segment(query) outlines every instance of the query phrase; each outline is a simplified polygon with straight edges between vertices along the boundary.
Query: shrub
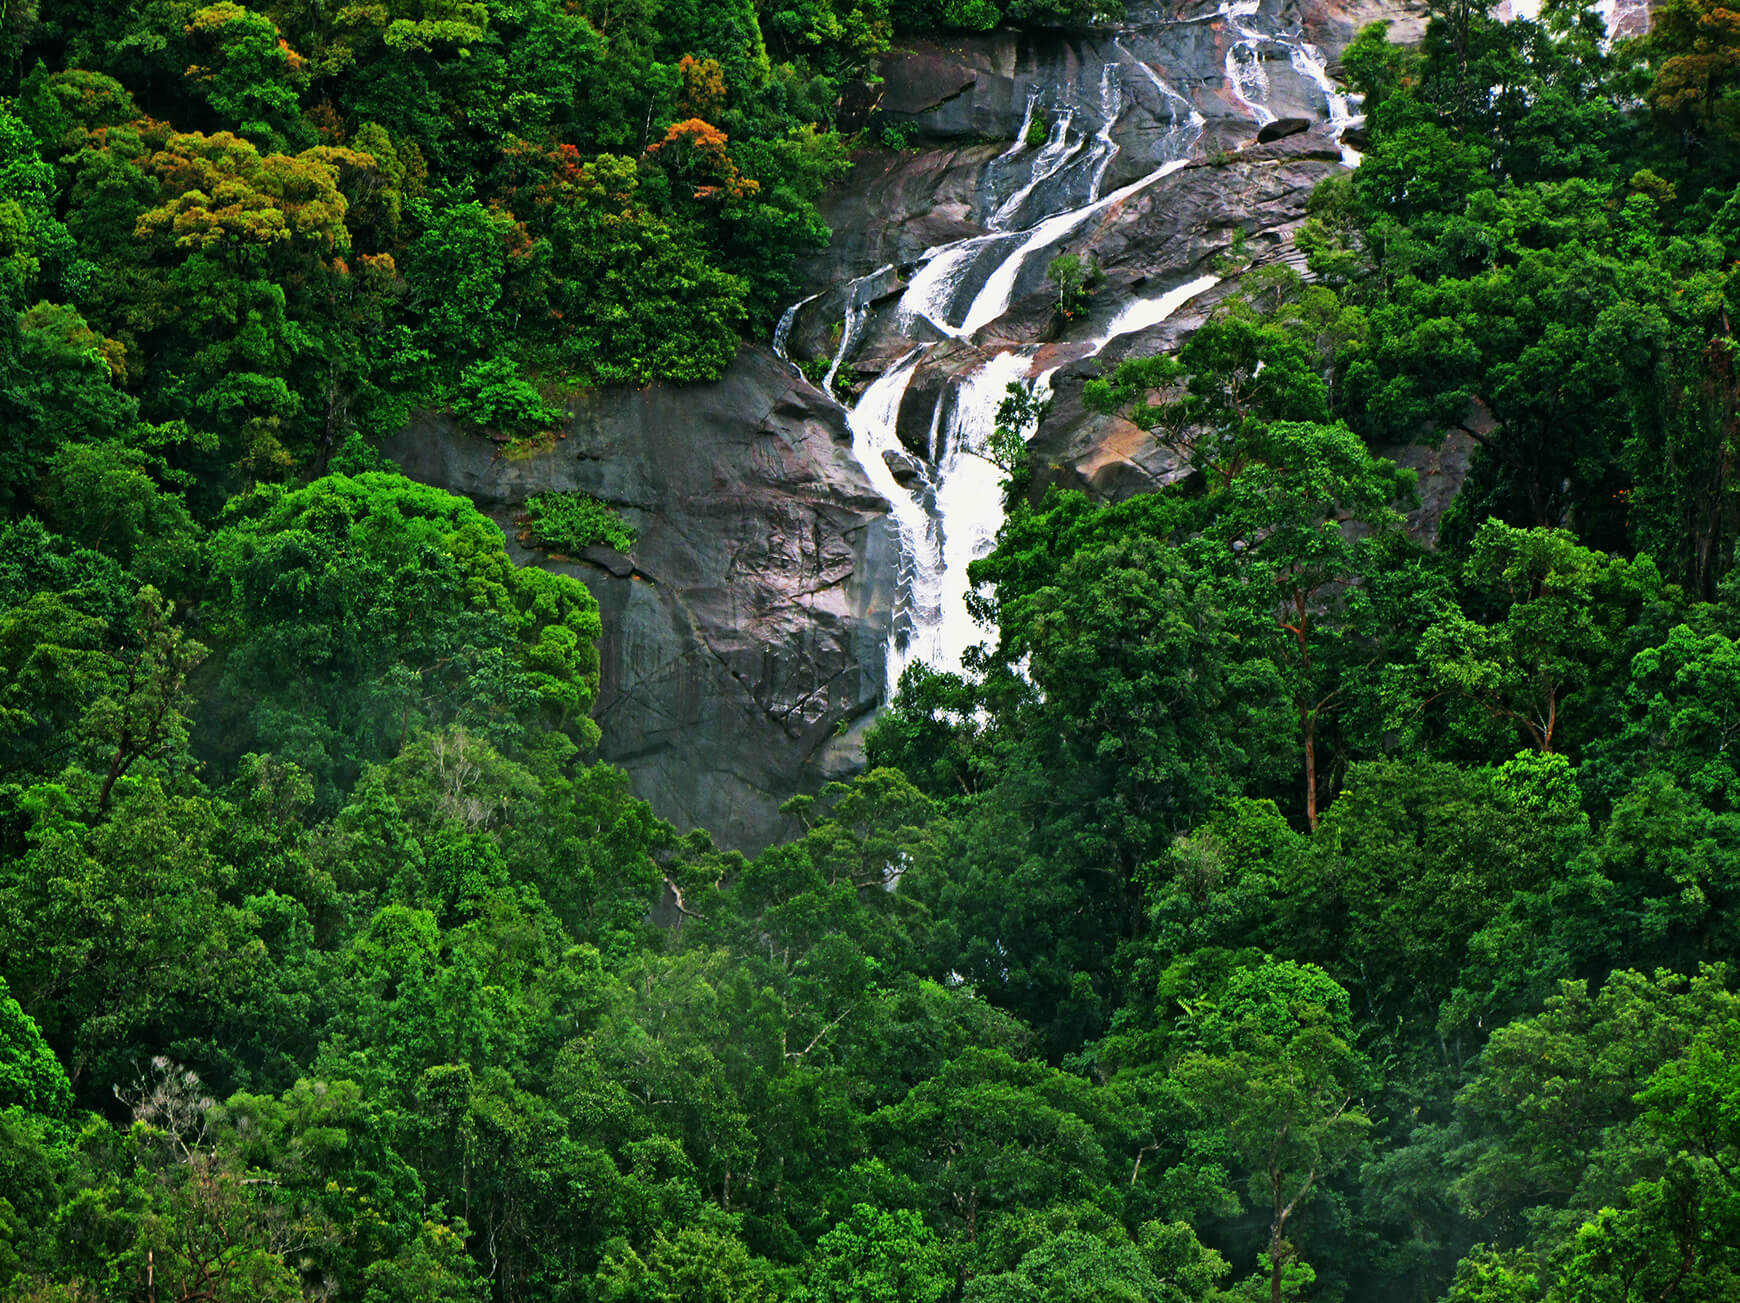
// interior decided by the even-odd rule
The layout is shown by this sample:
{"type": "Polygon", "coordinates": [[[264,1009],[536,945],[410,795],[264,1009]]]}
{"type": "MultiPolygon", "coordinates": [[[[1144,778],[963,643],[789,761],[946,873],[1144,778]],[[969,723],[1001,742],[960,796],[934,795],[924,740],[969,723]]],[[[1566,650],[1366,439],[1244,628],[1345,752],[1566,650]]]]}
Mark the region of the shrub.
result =
{"type": "Polygon", "coordinates": [[[456,411],[481,425],[513,433],[525,433],[551,425],[560,419],[560,413],[549,407],[535,387],[521,377],[517,364],[509,357],[497,356],[470,366],[463,372],[454,405],[456,411]]]}
{"type": "Polygon", "coordinates": [[[575,552],[592,545],[603,544],[623,552],[631,551],[636,541],[635,531],[615,510],[587,494],[576,492],[554,492],[532,496],[526,504],[530,533],[539,545],[562,552],[575,552]]]}

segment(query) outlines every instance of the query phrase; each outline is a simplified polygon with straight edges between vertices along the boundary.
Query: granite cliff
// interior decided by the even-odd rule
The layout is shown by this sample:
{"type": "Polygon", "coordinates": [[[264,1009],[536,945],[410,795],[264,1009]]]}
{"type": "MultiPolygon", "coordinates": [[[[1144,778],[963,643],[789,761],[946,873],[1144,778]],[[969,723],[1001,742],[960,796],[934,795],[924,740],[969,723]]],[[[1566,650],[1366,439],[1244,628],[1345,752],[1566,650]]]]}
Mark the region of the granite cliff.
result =
{"type": "Polygon", "coordinates": [[[595,714],[603,730],[602,757],[624,767],[659,814],[683,827],[706,826],[726,845],[759,846],[784,829],[776,807],[788,795],[856,765],[856,731],[879,700],[894,549],[884,505],[850,458],[842,411],[761,346],[749,346],[716,385],[594,392],[572,406],[563,436],[544,448],[509,450],[439,417],[421,418],[383,449],[409,475],[469,496],[503,526],[516,558],[578,576],[598,598],[604,623],[601,691],[595,714]],[[524,545],[517,519],[529,495],[578,489],[614,506],[639,531],[632,557],[598,546],[573,557],[546,555],[524,545]]]}
{"type": "Polygon", "coordinates": [[[1139,431],[1082,408],[1082,381],[1122,355],[1171,347],[1230,286],[1212,279],[1236,239],[1247,261],[1298,260],[1291,243],[1312,187],[1348,161],[1337,136],[1349,113],[1325,69],[1362,22],[1389,16],[1405,38],[1418,29],[1418,8],[1241,0],[1136,13],[1116,28],[925,42],[888,59],[873,119],[917,147],[866,149],[826,207],[834,242],[801,268],[803,300],[783,323],[775,347],[746,346],[718,384],[592,392],[573,403],[562,436],[545,448],[509,450],[434,416],[416,421],[385,449],[408,474],[471,496],[501,523],[523,560],[575,573],[598,596],[604,619],[601,755],[621,765],[661,817],[711,829],[723,844],[753,850],[791,830],[777,803],[857,766],[861,731],[903,660],[949,658],[972,633],[956,611],[965,564],[1001,516],[970,453],[1008,381],[1045,388],[1054,401],[1032,445],[1042,478],[1117,497],[1161,483],[1171,468],[1139,431]],[[533,492],[580,489],[618,508],[640,531],[632,557],[598,548],[573,558],[532,553],[519,542],[516,515],[533,492]],[[1088,311],[1059,329],[1045,265],[1061,251],[1090,254],[1106,276],[1088,311]],[[851,410],[798,372],[805,358],[838,373],[851,410]]]}

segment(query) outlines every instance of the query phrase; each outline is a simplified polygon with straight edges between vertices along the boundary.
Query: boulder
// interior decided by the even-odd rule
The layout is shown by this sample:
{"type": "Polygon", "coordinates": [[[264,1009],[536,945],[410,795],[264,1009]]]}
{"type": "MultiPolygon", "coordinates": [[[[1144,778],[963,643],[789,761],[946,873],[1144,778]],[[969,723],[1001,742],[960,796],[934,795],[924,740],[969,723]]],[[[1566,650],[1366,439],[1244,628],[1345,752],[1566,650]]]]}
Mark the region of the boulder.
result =
{"type": "Polygon", "coordinates": [[[902,485],[910,485],[923,479],[926,474],[924,466],[917,458],[907,453],[891,449],[883,451],[882,456],[896,482],[902,485]]]}
{"type": "Polygon", "coordinates": [[[1256,139],[1258,143],[1269,143],[1305,132],[1313,125],[1312,119],[1299,117],[1282,117],[1268,123],[1259,128],[1256,139]]]}

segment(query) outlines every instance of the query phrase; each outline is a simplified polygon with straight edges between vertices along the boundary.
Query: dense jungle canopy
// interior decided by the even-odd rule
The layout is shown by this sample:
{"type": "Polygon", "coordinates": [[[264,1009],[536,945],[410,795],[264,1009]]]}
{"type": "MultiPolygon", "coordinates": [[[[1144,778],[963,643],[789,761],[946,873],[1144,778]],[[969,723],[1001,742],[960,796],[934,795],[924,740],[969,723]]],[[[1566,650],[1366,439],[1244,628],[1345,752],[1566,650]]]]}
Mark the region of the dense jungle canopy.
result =
{"type": "MultiPolygon", "coordinates": [[[[1301,240],[1315,277],[1257,267],[1176,354],[1124,364],[1091,386],[1092,401],[1149,429],[1191,468],[1178,484],[1110,506],[1061,492],[1030,503],[1013,455],[1008,524],[977,572],[986,644],[963,675],[913,668],[873,733],[862,777],[792,801],[808,832],[750,858],[670,827],[595,758],[599,610],[577,580],[510,562],[502,530],[467,501],[400,477],[375,451],[420,406],[514,436],[545,430],[579,388],[710,379],[788,302],[793,258],[828,241],[815,200],[850,167],[843,100],[904,37],[1105,20],[1064,3],[846,0],[399,0],[341,5],[0,0],[0,1298],[30,1300],[681,1303],[1228,1303],[1232,1300],[1718,1303],[1740,1297],[1740,475],[1734,321],[1740,313],[1740,19],[1708,0],[1665,0],[1647,37],[1608,43],[1595,13],[1555,2],[1533,23],[1440,2],[1418,49],[1366,28],[1342,59],[1370,119],[1363,165],[1320,186],[1301,240]],[[1480,446],[1432,550],[1405,528],[1415,483],[1371,448],[1458,431],[1480,446]]],[[[633,543],[604,512],[551,504],[550,535],[633,543]]]]}

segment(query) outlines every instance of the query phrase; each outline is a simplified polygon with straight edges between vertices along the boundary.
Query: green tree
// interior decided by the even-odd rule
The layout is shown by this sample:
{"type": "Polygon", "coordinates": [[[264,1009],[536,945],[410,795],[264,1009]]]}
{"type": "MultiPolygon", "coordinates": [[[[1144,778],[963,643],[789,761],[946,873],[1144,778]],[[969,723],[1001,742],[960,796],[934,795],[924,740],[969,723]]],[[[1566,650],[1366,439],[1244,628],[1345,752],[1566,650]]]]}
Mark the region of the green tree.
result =
{"type": "Polygon", "coordinates": [[[1636,1098],[1660,1065],[1679,1058],[1699,1033],[1731,1016],[1734,996],[1724,989],[1721,970],[1705,970],[1691,980],[1664,971],[1651,978],[1626,969],[1615,973],[1594,993],[1584,981],[1565,982],[1538,1016],[1518,1020],[1494,1032],[1476,1076],[1456,1097],[1458,1120],[1469,1142],[1451,1190],[1471,1214],[1496,1229],[1507,1229],[1523,1215],[1546,1235],[1570,1233],[1588,1215],[1618,1200],[1636,1179],[1660,1168],[1665,1149],[1638,1121],[1643,1111],[1636,1098]]]}
{"type": "Polygon", "coordinates": [[[1740,776],[1733,773],[1731,705],[1740,668],[1740,649],[1721,632],[1700,633],[1690,624],[1674,626],[1660,645],[1646,648],[1632,658],[1619,726],[1590,743],[1585,783],[1610,801],[1634,782],[1654,773],[1667,775],[1716,809],[1740,810],[1740,776]]]}
{"type": "Polygon", "coordinates": [[[597,687],[597,606],[577,580],[512,565],[500,528],[464,500],[379,471],[357,477],[332,476],[293,492],[261,492],[237,504],[229,524],[213,538],[214,620],[226,643],[223,664],[224,735],[208,742],[226,760],[263,745],[280,749],[326,783],[347,788],[363,762],[390,758],[422,728],[458,721],[504,749],[591,746],[598,732],[586,715],[597,687]]]}
{"type": "Polygon", "coordinates": [[[1271,1217],[1265,1249],[1271,1303],[1281,1303],[1289,1273],[1301,1260],[1288,1226],[1325,1181],[1355,1159],[1366,1145],[1372,1122],[1359,1098],[1371,1071],[1353,1044],[1347,993],[1319,969],[1285,960],[1234,970],[1222,990],[1186,1012],[1195,1046],[1174,1068],[1208,1122],[1222,1129],[1230,1153],[1247,1174],[1253,1203],[1271,1217]]]}
{"type": "Polygon", "coordinates": [[[804,1300],[822,1303],[940,1303],[953,1287],[953,1277],[940,1242],[915,1211],[908,1209],[885,1211],[859,1203],[849,1216],[820,1237],[809,1263],[804,1300]]]}
{"type": "Polygon", "coordinates": [[[261,958],[249,916],[223,900],[229,872],[213,853],[216,813],[208,799],[167,792],[158,777],[118,785],[107,818],[88,824],[67,816],[65,795],[48,789],[36,800],[27,853],[5,865],[0,883],[6,918],[4,975],[17,999],[64,1058],[74,1085],[88,1098],[105,1098],[110,1087],[125,1082],[138,1046],[180,1043],[203,1055],[216,1011],[246,988],[250,973],[261,958]]]}
{"type": "Polygon", "coordinates": [[[1101,275],[1091,256],[1064,253],[1054,258],[1047,265],[1047,277],[1057,288],[1057,311],[1066,319],[1071,319],[1083,308],[1086,298],[1101,275]]]}
{"type": "Polygon", "coordinates": [[[1596,728],[1595,721],[1578,715],[1595,705],[1586,694],[1598,691],[1673,597],[1649,557],[1626,561],[1582,547],[1565,531],[1516,529],[1488,519],[1475,538],[1464,574],[1494,614],[1484,622],[1451,608],[1423,636],[1420,655],[1431,688],[1469,701],[1539,751],[1554,751],[1596,728]]]}
{"type": "Polygon", "coordinates": [[[116,653],[128,638],[137,609],[132,581],[112,559],[68,545],[33,518],[0,526],[0,664],[6,668],[0,699],[0,773],[49,777],[69,760],[81,737],[80,723],[95,702],[113,691],[121,669],[116,653]]]}
{"type": "Polygon", "coordinates": [[[198,554],[199,533],[182,499],[158,486],[151,474],[153,458],[143,449],[110,442],[69,445],[48,460],[37,501],[51,525],[72,541],[111,556],[141,579],[172,588],[194,569],[198,554]]]}
{"type": "Polygon", "coordinates": [[[983,1219],[994,1211],[1039,1206],[1091,1193],[1104,1179],[1104,1153],[1094,1129],[1095,1104],[1085,1082],[1040,1064],[1017,1061],[1004,1052],[973,1049],[945,1066],[942,1071],[869,1119],[873,1136],[906,1190],[934,1224],[971,1242],[978,1234],[983,1219]]]}
{"type": "Polygon", "coordinates": [[[780,1273],[769,1263],[752,1255],[738,1238],[728,1233],[701,1227],[681,1227],[674,1235],[658,1234],[642,1253],[626,1246],[606,1259],[602,1272],[600,1298],[611,1303],[772,1303],[786,1294],[780,1273]]]}
{"type": "Polygon", "coordinates": [[[63,1120],[72,1108],[72,1090],[64,1070],[44,1041],[35,1021],[25,1014],[11,994],[4,981],[0,978],[0,1108],[19,1106],[32,1114],[63,1120]]]}
{"type": "MultiPolygon", "coordinates": [[[[1254,453],[1253,441],[1267,422],[1326,422],[1329,390],[1322,373],[1316,336],[1299,313],[1264,312],[1253,300],[1235,296],[1224,301],[1173,357],[1163,354],[1121,362],[1111,380],[1090,381],[1083,396],[1094,410],[1119,414],[1148,431],[1184,465],[1218,484],[1230,482],[1254,453]]],[[[1283,299],[1297,293],[1297,279],[1279,283],[1283,299]]]]}
{"type": "Polygon", "coordinates": [[[297,115],[299,107],[298,87],[307,80],[303,60],[284,40],[274,21],[231,0],[221,0],[192,12],[184,33],[209,62],[189,66],[187,76],[202,86],[211,109],[244,134],[273,141],[297,115]]]}
{"type": "Polygon", "coordinates": [[[962,1294],[963,1303],[1027,1303],[1084,1303],[1101,1299],[1119,1303],[1148,1303],[1152,1300],[1176,1300],[1191,1296],[1166,1288],[1134,1246],[1128,1243],[1113,1243],[1077,1230],[1057,1236],[1027,1253],[1013,1272],[973,1279],[962,1294]]]}
{"type": "Polygon", "coordinates": [[[1357,680],[1383,672],[1373,664],[1400,655],[1396,643],[1410,631],[1392,626],[1393,612],[1381,610],[1383,574],[1406,563],[1400,540],[1402,520],[1392,503],[1411,490],[1411,476],[1372,456],[1347,427],[1276,422],[1253,436],[1254,457],[1211,502],[1212,515],[1206,533],[1229,548],[1237,583],[1249,591],[1272,593],[1273,628],[1267,644],[1295,714],[1303,755],[1305,816],[1309,828],[1317,826],[1319,797],[1318,744],[1324,723],[1359,685],[1357,680]]]}
{"type": "Polygon", "coordinates": [[[125,372],[120,344],[97,335],[74,309],[42,301],[17,317],[17,369],[9,388],[19,408],[16,423],[9,421],[4,463],[0,463],[6,493],[27,500],[48,458],[64,443],[109,438],[121,434],[132,421],[137,405],[119,386],[125,372]]]}

